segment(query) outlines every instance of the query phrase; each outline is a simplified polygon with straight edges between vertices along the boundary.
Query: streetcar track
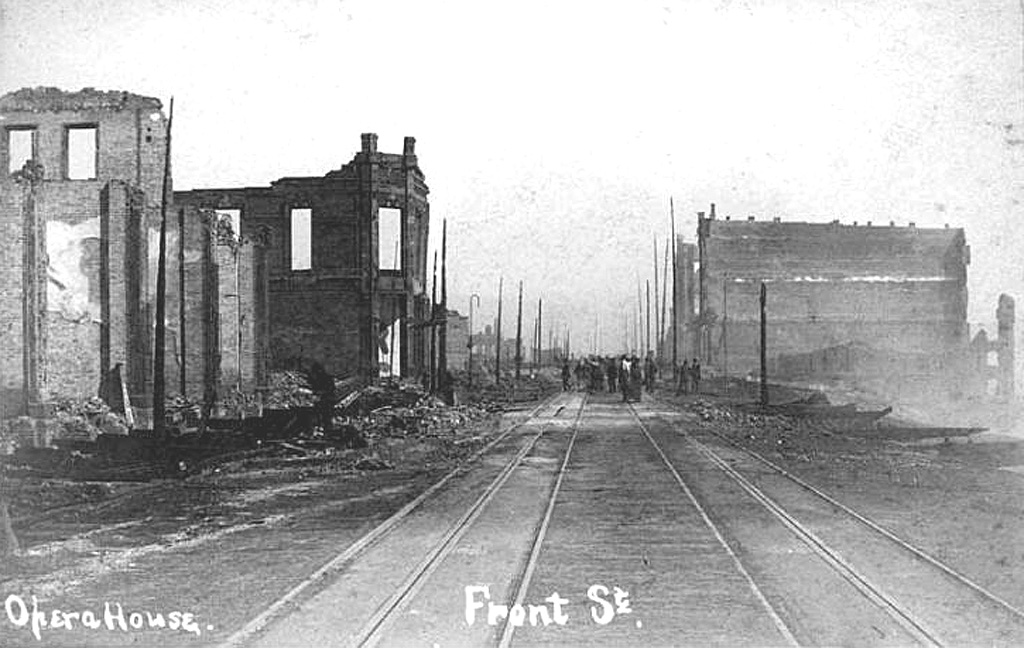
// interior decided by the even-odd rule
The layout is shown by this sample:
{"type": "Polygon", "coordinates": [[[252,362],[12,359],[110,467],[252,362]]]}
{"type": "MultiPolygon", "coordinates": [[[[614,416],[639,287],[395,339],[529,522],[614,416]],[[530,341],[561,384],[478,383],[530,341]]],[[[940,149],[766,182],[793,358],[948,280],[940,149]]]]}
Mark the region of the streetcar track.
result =
{"type": "Polygon", "coordinates": [[[705,508],[699,501],[671,461],[650,433],[632,404],[627,405],[636,420],[643,434],[655,450],[700,516],[705,525],[711,530],[717,541],[723,548],[729,556],[737,570],[743,577],[755,597],[766,611],[776,628],[789,646],[799,646],[800,644],[793,633],[782,618],[770,603],[736,553],[726,540],[722,532],[710,517],[705,508]]]}
{"type": "MultiPolygon", "coordinates": [[[[573,448],[578,435],[580,421],[588,399],[588,394],[584,394],[573,424],[573,431],[554,485],[550,494],[544,516],[536,534],[527,563],[518,582],[515,586],[516,592],[513,605],[522,605],[524,601],[533,576],[553,513],[555,504],[563,482],[573,448]]],[[[499,648],[509,648],[516,627],[506,619],[499,643],[499,648]]]]}
{"type": "MultiPolygon", "coordinates": [[[[362,646],[375,646],[380,639],[383,631],[391,621],[421,589],[428,578],[452,552],[460,540],[508,480],[537,443],[550,429],[545,425],[516,455],[484,490],[476,500],[409,575],[395,593],[384,602],[366,624],[353,643],[362,646]]],[[[541,528],[545,530],[562,475],[560,471],[556,487],[550,496],[549,507],[541,528]]],[[[585,394],[581,399],[576,419],[577,425],[587,401],[585,394]]],[[[575,436],[575,430],[566,454],[566,462],[575,436]]],[[[539,552],[539,544],[534,548],[539,552]]]]}
{"type": "Polygon", "coordinates": [[[912,554],[917,558],[941,571],[951,578],[969,588],[986,599],[998,605],[1018,618],[1024,621],[1024,611],[951,567],[860,513],[835,499],[755,451],[746,448],[718,433],[711,430],[706,431],[733,447],[767,466],[774,471],[843,512],[848,516],[912,554]]]}
{"type": "MultiPolygon", "coordinates": [[[[918,640],[931,645],[944,645],[943,641],[910,612],[850,564],[839,552],[832,548],[773,499],[744,476],[725,459],[685,430],[680,428],[680,432],[692,446],[776,517],[792,532],[862,594],[885,611],[918,640]]],[[[757,453],[712,430],[704,430],[735,449],[765,465],[775,472],[809,492],[865,527],[882,536],[924,563],[972,590],[987,602],[993,603],[1020,619],[1024,619],[1024,613],[1010,603],[851,508],[843,504],[757,453]]]]}
{"type": "Polygon", "coordinates": [[[521,420],[511,424],[490,441],[456,466],[426,490],[335,556],[271,604],[267,608],[220,644],[220,648],[233,648],[245,644],[282,615],[287,607],[296,603],[301,596],[314,585],[353,560],[364,551],[385,537],[401,522],[451,480],[463,473],[477,460],[517,430],[538,417],[538,413],[555,402],[561,392],[557,392],[544,400],[534,408],[521,420]]]}
{"type": "Polygon", "coordinates": [[[930,630],[908,610],[895,599],[858,570],[838,552],[799,521],[782,506],[732,467],[723,459],[700,442],[686,435],[688,441],[743,489],[776,517],[817,555],[859,592],[889,614],[898,624],[919,641],[927,645],[938,646],[944,645],[935,632],[930,630]]]}

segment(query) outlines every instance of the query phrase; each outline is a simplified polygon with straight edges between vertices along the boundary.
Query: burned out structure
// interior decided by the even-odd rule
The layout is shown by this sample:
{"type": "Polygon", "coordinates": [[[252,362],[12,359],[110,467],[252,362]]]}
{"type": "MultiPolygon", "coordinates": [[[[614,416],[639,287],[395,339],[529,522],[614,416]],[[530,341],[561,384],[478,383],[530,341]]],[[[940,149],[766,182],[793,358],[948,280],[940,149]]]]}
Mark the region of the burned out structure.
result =
{"type": "Polygon", "coordinates": [[[46,404],[61,395],[95,394],[102,372],[119,364],[130,396],[143,403],[151,387],[151,268],[149,243],[160,214],[167,125],[159,100],[123,92],[82,91],[64,92],[50,87],[13,91],[0,99],[0,159],[5,171],[0,177],[0,392],[2,416],[46,410],[46,404]]]}
{"type": "Polygon", "coordinates": [[[377,377],[381,361],[393,361],[404,375],[419,375],[425,364],[424,324],[429,320],[430,300],[425,291],[429,216],[428,190],[415,155],[413,138],[406,138],[402,154],[379,153],[375,134],[363,134],[361,149],[350,163],[319,177],[285,177],[266,187],[171,192],[170,175],[163,177],[169,125],[159,100],[126,92],[26,88],[0,97],[0,164],[0,306],[0,419],[23,414],[45,417],[54,400],[95,396],[103,377],[118,367],[142,428],[152,404],[157,266],[162,211],[166,208],[165,392],[209,401],[236,392],[258,395],[275,369],[307,367],[316,360],[334,375],[377,377]]]}
{"type": "Polygon", "coordinates": [[[381,364],[394,361],[396,373],[413,377],[423,372],[426,349],[422,324],[430,318],[430,301],[426,288],[429,218],[428,189],[416,158],[414,137],[406,137],[402,154],[378,153],[376,134],[362,134],[362,147],[349,164],[318,177],[285,177],[267,186],[174,192],[174,207],[200,214],[216,213],[236,243],[229,254],[222,250],[219,263],[234,269],[222,274],[219,285],[220,373],[235,378],[243,391],[262,387],[267,370],[296,368],[318,362],[334,375],[377,375],[381,364]]]}
{"type": "Polygon", "coordinates": [[[969,251],[962,228],[919,228],[914,225],[789,222],[776,218],[771,220],[716,218],[713,205],[709,215],[698,214],[697,245],[677,242],[677,302],[681,321],[679,341],[684,357],[697,356],[717,372],[739,376],[760,375],[760,286],[766,284],[767,355],[770,376],[777,380],[804,381],[841,380],[894,395],[911,397],[940,390],[945,395],[956,396],[971,388],[955,376],[962,376],[980,363],[970,341],[967,319],[967,271],[969,251]]]}

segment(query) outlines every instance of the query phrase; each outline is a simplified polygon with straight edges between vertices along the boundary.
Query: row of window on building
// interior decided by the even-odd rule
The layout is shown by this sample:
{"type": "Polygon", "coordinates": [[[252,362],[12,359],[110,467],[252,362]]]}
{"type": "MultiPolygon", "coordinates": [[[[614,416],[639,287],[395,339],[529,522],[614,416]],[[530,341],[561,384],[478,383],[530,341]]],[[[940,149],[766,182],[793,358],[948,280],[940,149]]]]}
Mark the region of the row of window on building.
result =
{"type": "MultiPolygon", "coordinates": [[[[98,155],[98,128],[93,125],[65,127],[65,178],[71,180],[91,180],[97,178],[98,155]]],[[[382,207],[379,211],[378,248],[379,267],[384,270],[401,270],[401,210],[382,207]]],[[[308,270],[312,268],[312,210],[308,208],[290,209],[291,270],[308,270]]],[[[13,173],[23,168],[25,162],[38,158],[37,131],[34,127],[8,127],[7,133],[8,172],[13,173]]],[[[229,218],[235,236],[240,235],[240,209],[225,209],[217,211],[229,218]]]]}
{"type": "MultiPolygon", "coordinates": [[[[90,180],[97,178],[98,154],[98,128],[94,125],[71,125],[64,128],[64,178],[72,180],[90,180]]],[[[37,129],[29,126],[16,126],[7,128],[8,173],[12,173],[21,169],[27,161],[38,158],[37,129]]]]}
{"type": "MultiPolygon", "coordinates": [[[[379,208],[378,213],[378,261],[380,270],[401,270],[401,210],[392,208],[379,208]]],[[[292,208],[289,212],[290,221],[291,263],[291,270],[296,271],[312,269],[312,208],[292,208]]],[[[235,236],[240,236],[240,227],[241,209],[217,209],[217,213],[228,218],[231,224],[231,229],[235,236]]]]}

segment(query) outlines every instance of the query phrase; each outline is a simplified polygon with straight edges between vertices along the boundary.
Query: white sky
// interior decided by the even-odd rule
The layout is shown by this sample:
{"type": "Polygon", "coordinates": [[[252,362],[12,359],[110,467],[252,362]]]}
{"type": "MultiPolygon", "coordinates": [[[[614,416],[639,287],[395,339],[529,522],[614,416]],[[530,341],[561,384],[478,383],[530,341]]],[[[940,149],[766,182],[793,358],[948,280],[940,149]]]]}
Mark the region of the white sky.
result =
{"type": "Polygon", "coordinates": [[[35,85],[120,89],[175,100],[174,179],[177,188],[265,184],[283,175],[322,174],[351,160],[362,132],[378,132],[381,151],[401,152],[403,135],[412,135],[431,189],[432,239],[439,243],[442,217],[449,218],[450,306],[467,312],[470,293],[479,292],[478,324],[493,318],[498,276],[506,278],[506,331],[514,330],[514,285],[524,279],[530,326],[538,295],[545,298],[545,323],[574,323],[574,339],[583,345],[586,327],[601,317],[605,341],[617,352],[623,314],[635,302],[637,273],[650,277],[653,235],[668,235],[668,196],[674,196],[679,231],[693,239],[696,213],[716,201],[721,216],[888,222],[964,226],[974,255],[970,269],[970,321],[990,323],[1000,291],[1024,297],[1024,230],[1019,225],[1024,175],[1021,8],[1019,0],[907,0],[900,2],[799,0],[652,2],[313,0],[0,0],[0,92],[35,85]]]}

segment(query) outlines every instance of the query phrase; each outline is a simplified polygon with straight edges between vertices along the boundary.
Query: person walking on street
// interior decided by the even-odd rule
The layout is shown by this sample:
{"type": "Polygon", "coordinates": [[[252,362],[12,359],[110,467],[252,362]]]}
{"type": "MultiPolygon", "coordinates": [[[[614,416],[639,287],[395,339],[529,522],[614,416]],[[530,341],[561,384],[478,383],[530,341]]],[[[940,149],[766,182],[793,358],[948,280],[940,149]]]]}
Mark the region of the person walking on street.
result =
{"type": "Polygon", "coordinates": [[[643,370],[639,358],[635,355],[630,358],[630,389],[633,399],[637,402],[641,402],[641,393],[643,381],[643,370]]]}
{"type": "Polygon", "coordinates": [[[654,390],[658,368],[652,352],[649,352],[648,357],[646,358],[644,370],[646,390],[650,393],[654,390]]]}

